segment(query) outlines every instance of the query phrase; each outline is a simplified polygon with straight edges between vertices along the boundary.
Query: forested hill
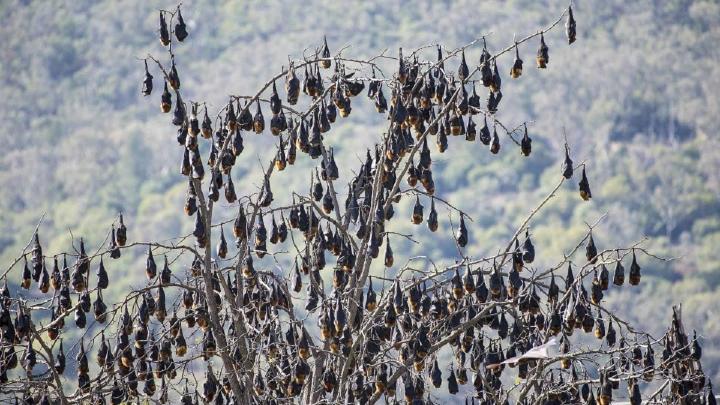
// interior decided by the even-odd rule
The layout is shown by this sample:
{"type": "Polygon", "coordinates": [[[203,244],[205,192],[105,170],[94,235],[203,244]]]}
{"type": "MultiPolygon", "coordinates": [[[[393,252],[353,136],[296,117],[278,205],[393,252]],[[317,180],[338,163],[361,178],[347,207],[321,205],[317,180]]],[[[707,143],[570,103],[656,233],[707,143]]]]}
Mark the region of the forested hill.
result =
{"type": "MultiPolygon", "coordinates": [[[[505,95],[499,114],[501,121],[516,124],[529,120],[534,156],[527,160],[509,146],[493,159],[481,145],[450,139],[451,154],[437,156],[437,177],[444,179],[437,195],[463,207],[475,220],[470,247],[485,253],[505,242],[530,208],[552,189],[558,175],[565,133],[577,160],[586,161],[594,199],[587,203],[580,202],[573,182],[551,202],[545,214],[530,225],[536,246],[558,257],[586,231],[586,225],[607,214],[594,236],[600,247],[650,238],[644,245],[660,256],[680,258],[667,263],[643,257],[643,286],[608,294],[615,307],[653,332],[668,323],[671,302],[682,302],[687,326],[702,331],[706,371],[715,381],[720,375],[720,248],[720,97],[720,5],[713,1],[667,0],[645,1],[575,1],[579,41],[569,47],[559,31],[547,36],[551,59],[546,72],[533,68],[536,42],[519,48],[528,68],[519,81],[509,79],[510,53],[499,60],[505,95]]],[[[148,52],[165,57],[156,38],[157,9],[176,5],[144,0],[3,1],[0,5],[0,260],[8,264],[23,249],[41,215],[46,213],[41,232],[50,252],[68,248],[72,234],[84,236],[91,244],[100,242],[117,212],[123,211],[135,236],[144,240],[170,238],[190,231],[193,222],[178,215],[186,187],[179,173],[180,152],[167,117],[159,114],[159,93],[145,99],[140,92],[144,57],[148,52]]],[[[212,109],[224,103],[228,94],[250,94],[303,49],[318,46],[325,34],[332,50],[349,45],[343,54],[362,57],[438,43],[451,50],[486,34],[490,51],[512,45],[513,35],[521,37],[553,22],[567,1],[407,1],[367,0],[354,2],[193,0],[182,3],[191,38],[177,50],[184,92],[192,100],[209,100],[212,109]]],[[[382,130],[383,120],[361,101],[349,119],[342,122],[330,141],[339,159],[356,159],[382,130]]],[[[259,161],[267,162],[272,138],[250,137],[233,175],[240,193],[254,191],[259,185],[242,179],[261,170],[259,161]]],[[[126,257],[112,268],[109,301],[143,277],[138,258],[126,257]]],[[[449,239],[421,253],[453,259],[455,252],[449,239]]],[[[273,189],[309,182],[288,175],[273,179],[273,189]]],[[[404,258],[421,252],[414,243],[397,241],[404,258]]],[[[413,231],[408,221],[396,224],[398,232],[413,231]]],[[[469,51],[467,60],[478,61],[480,47],[469,51]]],[[[403,201],[399,215],[407,215],[409,201],[403,201]]],[[[428,241],[432,237],[419,231],[415,238],[428,241]]]]}

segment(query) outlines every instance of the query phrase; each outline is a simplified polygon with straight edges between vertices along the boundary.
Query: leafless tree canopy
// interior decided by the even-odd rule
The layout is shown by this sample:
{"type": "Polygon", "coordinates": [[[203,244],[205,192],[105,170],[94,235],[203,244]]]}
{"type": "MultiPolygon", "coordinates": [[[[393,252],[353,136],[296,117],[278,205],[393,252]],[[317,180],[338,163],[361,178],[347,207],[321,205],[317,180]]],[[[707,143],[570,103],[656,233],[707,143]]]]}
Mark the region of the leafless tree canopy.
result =
{"type": "Polygon", "coordinates": [[[302,59],[292,60],[251,95],[229,95],[222,109],[210,112],[205,102],[184,99],[175,48],[187,45],[188,31],[179,8],[159,11],[159,37],[168,54],[143,58],[145,76],[141,89],[169,115],[184,155],[179,170],[188,183],[184,213],[196,224],[193,232],[167,242],[142,240],[132,232],[131,219],[119,215],[105,241],[92,251],[80,237],[68,252],[50,253],[42,251],[42,219],[25,249],[0,276],[6,280],[0,301],[0,397],[32,403],[232,403],[434,403],[446,392],[467,403],[506,404],[610,403],[613,397],[652,403],[715,404],[701,367],[701,347],[683,328],[680,307],[674,307],[666,334],[652,337],[617,316],[603,305],[604,291],[640,283],[642,260],[665,260],[645,250],[640,244],[602,249],[593,240],[593,225],[552,268],[530,268],[537,255],[529,227],[566,181],[578,181],[579,202],[593,198],[584,163],[573,162],[567,143],[555,186],[520,223],[511,239],[487,258],[466,249],[474,221],[459,207],[434,194],[433,154],[446,152],[449,142],[483,143],[492,154],[517,152],[501,150],[500,136],[529,159],[533,148],[526,123],[508,125],[495,118],[503,99],[502,87],[521,77],[533,65],[542,70],[551,62],[547,33],[563,30],[568,45],[576,41],[575,19],[569,6],[553,22],[491,54],[485,35],[454,50],[435,44],[413,50],[404,49],[361,59],[346,57],[344,48],[334,52],[326,41],[302,51],[302,59]],[[404,198],[415,202],[410,220],[422,232],[436,232],[440,220],[436,206],[448,207],[453,234],[436,236],[453,239],[459,257],[454,265],[439,268],[429,256],[396,263],[391,245],[393,239],[413,237],[391,231],[393,221],[408,221],[395,215],[394,205],[404,198]],[[362,163],[335,161],[331,130],[353,111],[353,99],[367,95],[388,125],[362,163]],[[237,196],[230,172],[254,133],[277,140],[258,193],[237,196]],[[127,249],[146,249],[146,287],[128,293],[122,302],[104,303],[103,292],[113,280],[110,262],[127,249]],[[297,158],[317,162],[307,175],[311,180],[309,190],[271,190],[270,178],[293,168],[297,158]],[[63,341],[63,330],[86,327],[93,320],[106,326],[101,332],[86,332],[78,342],[63,341]],[[214,219],[214,207],[222,200],[237,207],[237,217],[230,222],[214,219]],[[371,275],[371,263],[378,258],[397,275],[392,279],[371,275]],[[40,290],[32,294],[8,288],[9,272],[22,272],[20,288],[40,290]],[[466,59],[465,50],[482,46],[480,61],[466,59]],[[392,60],[393,72],[383,71],[379,60],[392,60]],[[293,204],[279,205],[273,195],[282,195],[293,204]],[[522,54],[535,56],[523,63],[522,54]]]}

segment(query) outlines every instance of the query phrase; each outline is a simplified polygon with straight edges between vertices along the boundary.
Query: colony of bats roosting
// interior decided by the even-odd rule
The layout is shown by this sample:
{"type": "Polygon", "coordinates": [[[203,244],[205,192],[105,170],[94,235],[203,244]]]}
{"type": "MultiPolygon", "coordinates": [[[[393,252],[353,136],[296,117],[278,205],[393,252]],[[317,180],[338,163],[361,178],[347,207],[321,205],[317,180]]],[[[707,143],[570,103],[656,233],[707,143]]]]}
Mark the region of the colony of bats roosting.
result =
{"type": "Polygon", "coordinates": [[[359,60],[332,54],[326,40],[311,58],[295,61],[251,96],[232,96],[212,119],[205,103],[182,101],[180,77],[172,49],[189,34],[179,9],[160,11],[160,42],[167,48],[170,66],[149,55],[146,59],[142,93],[156,96],[149,62],[162,76],[161,111],[171,115],[183,153],[180,171],[189,184],[184,212],[195,221],[194,232],[176,243],[134,241],[121,215],[95,253],[89,253],[82,238],[72,252],[44,253],[38,229],[23,252],[1,276],[6,280],[0,296],[0,395],[26,404],[156,402],[235,404],[264,403],[434,403],[441,388],[465,403],[500,404],[610,403],[614,396],[655,403],[715,404],[712,389],[702,372],[700,343],[685,332],[678,307],[672,310],[670,326],[661,337],[639,331],[602,305],[607,290],[641,282],[641,257],[655,257],[638,245],[600,250],[593,239],[592,228],[556,267],[527,270],[537,255],[527,225],[555,193],[582,166],[578,190],[583,201],[592,198],[584,164],[574,165],[568,145],[558,185],[534,210],[498,254],[479,258],[469,251],[468,215],[437,196],[431,154],[446,152],[451,138],[486,145],[493,155],[501,152],[500,132],[527,157],[533,151],[525,123],[510,130],[495,117],[502,100],[502,71],[515,80],[523,74],[520,46],[537,43],[536,66],[544,70],[550,63],[546,34],[565,21],[566,40],[571,44],[576,40],[575,18],[569,6],[552,25],[491,54],[484,37],[452,51],[437,46],[437,60],[422,60],[423,50],[359,60]],[[414,200],[410,221],[436,232],[439,220],[436,205],[443,205],[459,216],[451,235],[461,257],[454,265],[421,273],[395,262],[388,225],[398,218],[394,206],[402,197],[414,200]],[[341,170],[327,136],[334,125],[352,113],[354,99],[364,93],[387,119],[387,128],[357,170],[341,170]],[[277,146],[258,193],[239,197],[230,173],[250,132],[276,138],[277,146]],[[146,287],[129,292],[120,303],[105,304],[102,292],[114,281],[110,262],[129,249],[146,249],[146,287]],[[303,153],[318,162],[307,195],[297,190],[283,196],[293,204],[278,206],[269,182],[272,174],[290,170],[303,153]],[[372,279],[370,263],[382,254],[384,264],[398,275],[384,290],[372,279]],[[213,221],[213,206],[222,199],[238,208],[232,221],[213,221]],[[465,58],[465,49],[482,45],[481,57],[476,65],[465,58]],[[86,332],[71,347],[62,337],[69,328],[86,332]],[[392,58],[396,71],[387,76],[374,61],[392,58]],[[187,270],[171,269],[178,258],[189,258],[187,270]],[[594,334],[595,344],[580,343],[577,335],[594,334]],[[17,291],[10,291],[8,277],[21,278],[17,291]],[[287,266],[281,272],[270,259],[278,256],[287,266]],[[507,54],[515,58],[503,68],[500,57],[507,54]],[[302,98],[308,102],[305,110],[295,107],[302,98]],[[103,328],[87,328],[93,321],[103,328]],[[201,147],[209,154],[203,162],[201,147]],[[290,253],[273,247],[282,244],[290,253]]]}

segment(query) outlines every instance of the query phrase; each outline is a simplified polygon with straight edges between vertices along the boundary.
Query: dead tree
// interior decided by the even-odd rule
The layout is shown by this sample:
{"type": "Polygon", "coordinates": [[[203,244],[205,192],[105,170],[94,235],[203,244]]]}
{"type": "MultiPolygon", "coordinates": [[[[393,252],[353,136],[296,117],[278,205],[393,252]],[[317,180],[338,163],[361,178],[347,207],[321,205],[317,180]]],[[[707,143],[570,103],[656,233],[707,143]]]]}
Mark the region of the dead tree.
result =
{"type": "Polygon", "coordinates": [[[104,241],[91,253],[82,239],[67,252],[45,253],[38,228],[18,258],[0,275],[5,282],[0,303],[0,392],[7,398],[21,398],[26,403],[120,403],[124,401],[199,403],[320,403],[433,402],[439,388],[464,398],[467,403],[609,403],[613,397],[626,397],[639,404],[644,391],[647,403],[715,403],[700,364],[701,346],[685,332],[678,308],[665,335],[653,336],[637,329],[603,306],[603,296],[608,289],[641,282],[640,259],[659,259],[637,244],[600,250],[592,237],[596,222],[555,266],[535,269],[536,252],[528,227],[565,182],[577,177],[581,201],[593,198],[584,165],[572,162],[568,145],[556,187],[533,209],[497,254],[481,258],[468,249],[470,215],[435,194],[431,154],[445,152],[450,141],[486,145],[492,154],[500,153],[500,135],[527,157],[533,151],[525,122],[511,128],[496,117],[502,97],[502,70],[515,80],[525,72],[520,49],[535,43],[537,68],[550,64],[546,35],[564,24],[567,43],[575,42],[575,21],[570,6],[550,25],[491,54],[484,36],[456,49],[433,46],[365,59],[345,58],[343,50],[333,54],[326,41],[310,56],[290,63],[252,95],[231,95],[212,119],[206,103],[184,101],[174,48],[189,36],[179,8],[160,11],[160,41],[167,50],[167,61],[147,56],[142,93],[155,96],[153,70],[162,82],[161,110],[171,115],[183,156],[180,170],[189,185],[184,213],[195,222],[194,231],[171,242],[137,241],[120,214],[104,241]],[[452,235],[459,257],[454,265],[437,268],[431,258],[416,258],[398,267],[390,243],[396,203],[403,197],[415,201],[410,221],[435,233],[439,220],[436,206],[444,205],[456,214],[452,235]],[[329,131],[352,112],[353,100],[365,92],[388,125],[357,170],[335,160],[329,131]],[[259,192],[238,197],[230,174],[252,132],[277,140],[259,192]],[[110,306],[102,300],[113,274],[110,263],[128,249],[145,249],[147,284],[110,306]],[[276,202],[269,178],[291,169],[298,158],[317,162],[310,190],[279,191],[286,204],[276,202]],[[384,264],[396,274],[385,290],[372,280],[371,263],[381,255],[384,264]],[[228,222],[214,219],[214,207],[221,198],[237,207],[237,217],[228,222]],[[63,331],[76,327],[85,331],[69,351],[63,331]],[[465,49],[482,46],[482,56],[476,64],[465,59],[465,49]],[[378,60],[392,60],[393,73],[383,72],[378,60]],[[40,293],[9,289],[8,277],[23,289],[37,288],[40,293]],[[594,343],[580,343],[579,332],[594,335],[594,343]],[[430,271],[419,271],[416,262],[424,260],[430,271]],[[103,329],[87,327],[90,315],[103,329]],[[204,162],[199,148],[210,150],[204,162]],[[183,259],[190,265],[178,271],[183,259]]]}

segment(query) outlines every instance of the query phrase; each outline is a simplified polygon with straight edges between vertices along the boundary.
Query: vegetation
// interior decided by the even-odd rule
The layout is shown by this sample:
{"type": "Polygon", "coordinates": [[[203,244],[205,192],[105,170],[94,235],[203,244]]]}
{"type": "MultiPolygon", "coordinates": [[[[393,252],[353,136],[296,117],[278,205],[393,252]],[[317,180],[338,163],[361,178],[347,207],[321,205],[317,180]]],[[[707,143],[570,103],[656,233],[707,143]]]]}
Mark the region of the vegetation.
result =
{"type": "MultiPolygon", "coordinates": [[[[433,153],[433,176],[438,184],[436,195],[456,206],[473,220],[466,250],[476,257],[489,257],[512,236],[531,208],[554,187],[566,137],[574,160],[589,164],[594,199],[579,204],[573,182],[566,183],[530,226],[531,237],[541,254],[533,265],[537,271],[553,266],[588,230],[583,221],[594,222],[593,237],[602,251],[606,245],[634,246],[640,234],[650,237],[641,247],[662,257],[680,257],[668,262],[652,260],[643,265],[643,284],[630,290],[611,288],[606,294],[609,310],[656,336],[664,335],[673,302],[682,302],[685,325],[702,331],[699,338],[705,345],[703,363],[707,376],[718,377],[718,354],[711,343],[720,333],[713,319],[714,303],[718,296],[718,254],[714,248],[720,238],[717,140],[710,134],[717,123],[717,101],[711,95],[719,77],[714,46],[718,38],[718,5],[711,2],[662,2],[632,5],[612,1],[578,6],[575,11],[583,17],[577,33],[582,46],[566,47],[559,32],[546,35],[552,58],[545,72],[533,68],[534,45],[519,48],[526,67],[522,78],[506,88],[498,117],[512,128],[526,120],[533,140],[531,160],[513,151],[509,138],[503,137],[499,156],[489,154],[485,148],[449,137],[447,154],[433,153]]],[[[182,157],[166,119],[153,111],[160,92],[160,73],[154,70],[156,89],[148,102],[140,94],[138,74],[148,51],[157,52],[156,7],[139,2],[131,6],[105,2],[74,2],[50,8],[39,3],[7,4],[0,8],[7,40],[2,47],[0,127],[5,153],[0,163],[0,222],[5,232],[0,237],[0,256],[9,264],[26,245],[42,213],[43,250],[50,256],[67,250],[73,234],[83,236],[88,246],[101,247],[115,212],[123,211],[136,240],[161,241],[193,231],[193,224],[175,213],[184,202],[187,185],[179,181],[178,163],[182,157]]],[[[175,48],[186,100],[206,100],[213,112],[227,103],[227,94],[252,94],[267,78],[267,66],[287,66],[288,58],[326,34],[333,49],[343,49],[343,56],[364,61],[386,47],[391,57],[400,43],[409,49],[434,43],[439,37],[450,50],[487,33],[488,48],[493,54],[512,41],[508,30],[517,30],[518,38],[552,22],[547,9],[563,9],[566,4],[517,1],[505,5],[456,2],[422,4],[412,7],[371,1],[361,5],[249,4],[220,4],[198,1],[184,11],[194,45],[175,48]]],[[[384,116],[374,114],[372,101],[358,96],[351,115],[333,128],[331,141],[337,162],[351,162],[340,178],[348,180],[385,127],[384,116]]],[[[459,254],[453,239],[439,241],[429,232],[413,232],[412,224],[393,221],[393,233],[411,234],[418,243],[391,235],[396,264],[420,255],[438,259],[438,268],[450,267],[459,254]]],[[[275,147],[275,138],[250,136],[232,172],[238,197],[262,191],[268,150],[275,147]]],[[[130,250],[108,268],[112,282],[104,297],[108,303],[120,302],[130,289],[144,288],[142,252],[130,250]]],[[[298,158],[296,173],[270,178],[272,190],[306,190],[314,160],[298,158]]],[[[220,203],[214,215],[219,220],[234,220],[238,207],[220,203]]],[[[406,196],[395,206],[398,217],[408,218],[415,200],[406,196]]],[[[395,278],[395,269],[377,265],[370,270],[377,277],[395,278]]],[[[444,207],[440,207],[440,234],[453,234],[444,207]]],[[[22,274],[17,267],[10,273],[10,291],[18,291],[22,274]]],[[[502,78],[509,82],[511,56],[499,60],[502,78]]],[[[467,49],[467,61],[479,60],[481,46],[467,49]]],[[[381,59],[376,63],[387,72],[395,70],[395,61],[381,59]]],[[[285,195],[276,204],[291,204],[291,195],[285,195]]]]}

